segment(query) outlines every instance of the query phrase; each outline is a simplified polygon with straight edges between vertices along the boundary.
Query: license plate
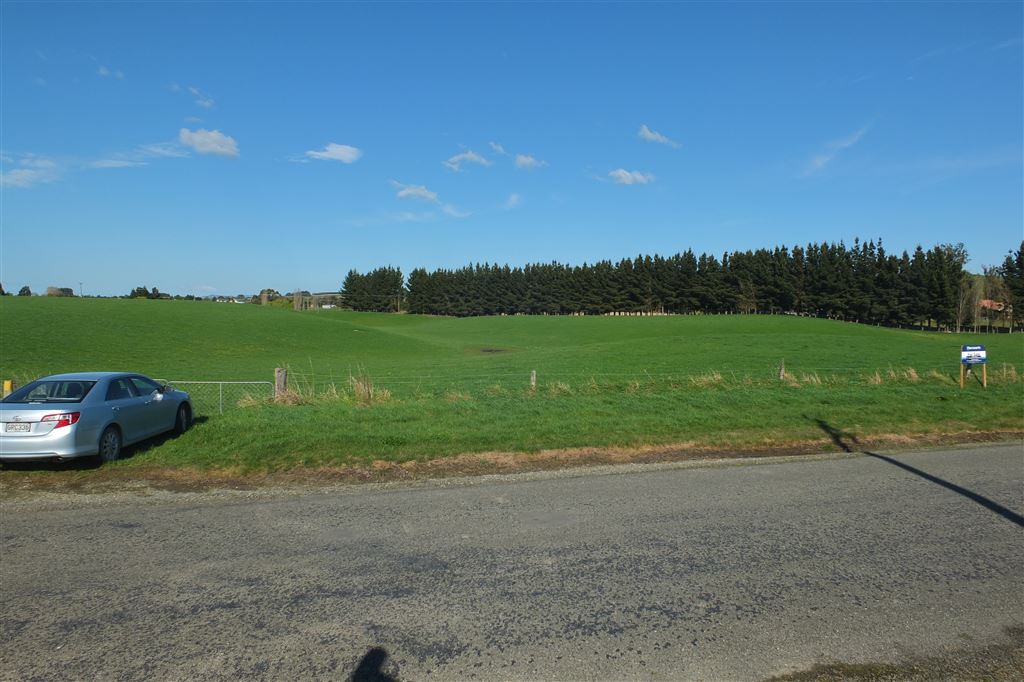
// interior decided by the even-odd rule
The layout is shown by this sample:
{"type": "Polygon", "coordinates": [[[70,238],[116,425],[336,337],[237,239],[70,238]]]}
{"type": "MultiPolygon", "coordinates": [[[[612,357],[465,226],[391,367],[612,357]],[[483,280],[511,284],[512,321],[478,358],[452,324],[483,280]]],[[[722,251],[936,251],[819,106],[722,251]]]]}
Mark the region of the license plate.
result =
{"type": "Polygon", "coordinates": [[[29,432],[31,429],[31,424],[27,423],[8,423],[6,426],[6,432],[29,432]]]}

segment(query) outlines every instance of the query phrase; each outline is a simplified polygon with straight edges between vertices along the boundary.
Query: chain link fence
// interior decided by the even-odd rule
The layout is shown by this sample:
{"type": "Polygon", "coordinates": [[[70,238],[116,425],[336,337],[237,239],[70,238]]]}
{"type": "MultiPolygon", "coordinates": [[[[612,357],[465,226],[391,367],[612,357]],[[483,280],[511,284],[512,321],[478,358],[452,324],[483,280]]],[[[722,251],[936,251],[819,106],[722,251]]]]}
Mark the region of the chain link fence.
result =
{"type": "Polygon", "coordinates": [[[189,393],[192,400],[193,408],[196,415],[223,414],[227,411],[254,401],[259,402],[272,400],[274,396],[274,383],[269,381],[172,381],[166,382],[174,387],[189,393]]]}

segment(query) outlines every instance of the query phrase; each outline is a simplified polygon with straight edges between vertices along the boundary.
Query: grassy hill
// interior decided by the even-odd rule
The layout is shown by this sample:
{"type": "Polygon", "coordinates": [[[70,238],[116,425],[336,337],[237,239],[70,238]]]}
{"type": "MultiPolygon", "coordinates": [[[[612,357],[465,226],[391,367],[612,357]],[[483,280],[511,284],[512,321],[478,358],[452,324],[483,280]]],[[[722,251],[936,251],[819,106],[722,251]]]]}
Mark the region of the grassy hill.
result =
{"type": "Polygon", "coordinates": [[[592,446],[637,446],[679,443],[749,446],[824,438],[816,419],[862,434],[908,435],[1023,428],[1024,335],[975,336],[903,331],[789,316],[589,317],[502,317],[461,319],[326,311],[298,313],[277,308],[202,302],[5,297],[0,300],[0,376],[25,381],[42,374],[72,370],[126,369],[170,380],[272,380],[274,367],[288,367],[297,394],[293,405],[250,404],[202,424],[185,437],[145,451],[120,467],[155,462],[252,469],[329,465],[379,459],[402,461],[489,450],[515,451],[592,446]],[[974,383],[962,392],[955,381],[961,343],[984,343],[989,349],[991,385],[986,392],[974,383]],[[530,370],[538,371],[538,391],[528,391],[530,370]],[[359,392],[372,384],[378,394],[372,402],[359,392]],[[777,379],[784,358],[788,379],[777,379]]]}

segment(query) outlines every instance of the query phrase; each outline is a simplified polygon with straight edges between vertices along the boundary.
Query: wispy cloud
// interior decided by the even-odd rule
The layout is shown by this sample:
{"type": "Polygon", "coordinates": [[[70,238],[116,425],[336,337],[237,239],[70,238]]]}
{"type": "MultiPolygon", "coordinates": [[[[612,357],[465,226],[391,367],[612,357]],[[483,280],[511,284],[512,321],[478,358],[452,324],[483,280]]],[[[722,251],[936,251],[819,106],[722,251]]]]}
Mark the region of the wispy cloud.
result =
{"type": "Polygon", "coordinates": [[[63,173],[61,165],[53,159],[29,154],[25,154],[16,160],[7,156],[3,158],[3,165],[16,164],[18,167],[0,172],[0,187],[29,188],[41,184],[53,182],[60,178],[63,173]]]}
{"type": "Polygon", "coordinates": [[[94,161],[88,164],[90,168],[98,169],[121,168],[138,167],[148,165],[148,162],[142,161],[136,161],[118,158],[109,158],[94,161]]]}
{"type": "Polygon", "coordinates": [[[450,169],[457,172],[461,170],[461,164],[466,163],[472,163],[487,166],[493,165],[491,161],[471,150],[468,150],[451,157],[442,163],[450,169]]]}
{"type": "Polygon", "coordinates": [[[216,105],[213,98],[205,94],[196,87],[194,86],[190,86],[187,91],[196,98],[193,102],[200,107],[209,109],[216,105]]]}
{"type": "Polygon", "coordinates": [[[222,133],[218,130],[210,130],[200,129],[193,131],[182,127],[179,132],[179,142],[201,154],[209,154],[228,157],[239,157],[239,151],[237,143],[233,138],[222,133]]]}
{"type": "Polygon", "coordinates": [[[804,169],[803,176],[808,176],[813,175],[825,169],[841,152],[852,147],[857,144],[862,137],[866,134],[868,128],[865,126],[847,136],[827,142],[819,153],[815,155],[809,160],[804,169]]]}
{"type": "Polygon", "coordinates": [[[646,124],[642,124],[638,132],[638,136],[643,139],[650,142],[666,145],[675,148],[680,148],[679,144],[662,134],[649,128],[646,124]]]}
{"type": "Polygon", "coordinates": [[[941,47],[933,49],[919,55],[911,60],[910,64],[914,65],[951,54],[962,52],[976,45],[978,41],[971,41],[966,43],[941,47]]]}
{"type": "Polygon", "coordinates": [[[140,145],[130,151],[111,154],[103,158],[89,162],[84,167],[94,169],[126,168],[148,166],[151,160],[165,158],[179,158],[189,156],[188,152],[175,143],[169,142],[157,143],[140,145]]]}
{"type": "Polygon", "coordinates": [[[518,168],[526,170],[534,170],[548,165],[546,161],[536,159],[533,155],[517,154],[515,158],[515,164],[518,168]]]}
{"type": "Polygon", "coordinates": [[[493,151],[500,155],[508,155],[508,154],[502,145],[493,141],[488,143],[493,151]]]}
{"type": "Polygon", "coordinates": [[[633,171],[628,171],[622,168],[608,172],[608,176],[617,184],[627,185],[642,184],[648,184],[654,182],[655,176],[649,172],[633,171]]]}
{"type": "Polygon", "coordinates": [[[961,177],[990,172],[998,172],[1002,169],[1020,169],[1024,160],[1020,148],[1009,147],[970,151],[955,155],[933,156],[907,160],[878,166],[871,169],[880,176],[890,178],[895,182],[907,182],[904,192],[912,192],[961,177]]]}
{"type": "Polygon", "coordinates": [[[1024,41],[1024,37],[1019,36],[1017,37],[1002,41],[992,45],[988,50],[994,51],[1006,49],[1013,47],[1020,46],[1024,41]]]}
{"type": "Polygon", "coordinates": [[[377,227],[375,226],[409,223],[423,223],[435,221],[438,217],[434,211],[422,211],[418,212],[408,211],[402,211],[398,212],[381,212],[370,216],[345,220],[345,224],[358,228],[377,227]]]}
{"type": "Polygon", "coordinates": [[[59,159],[29,154],[12,155],[6,153],[1,156],[4,169],[2,175],[2,186],[25,188],[56,181],[75,171],[132,168],[148,166],[154,160],[164,158],[177,158],[190,156],[188,152],[175,142],[163,142],[151,144],[140,145],[129,151],[109,153],[99,159],[87,160],[67,156],[59,159]]]}
{"type": "Polygon", "coordinates": [[[430,190],[424,185],[410,185],[399,182],[395,180],[389,180],[389,184],[398,190],[396,196],[400,199],[409,199],[422,201],[438,205],[442,213],[451,217],[462,218],[469,217],[471,213],[452,204],[448,203],[442,203],[437,193],[430,190]]]}
{"type": "Polygon", "coordinates": [[[442,212],[449,216],[457,218],[465,218],[471,216],[471,212],[459,208],[451,204],[443,204],[441,207],[442,212]]]}
{"type": "Polygon", "coordinates": [[[439,202],[437,193],[429,190],[426,186],[420,185],[407,185],[391,179],[390,184],[398,190],[396,196],[401,199],[414,199],[435,203],[439,202]]]}
{"type": "Polygon", "coordinates": [[[144,157],[165,157],[176,158],[188,156],[187,152],[174,143],[170,142],[163,142],[161,143],[145,144],[137,147],[137,152],[144,157]]]}
{"type": "Polygon", "coordinates": [[[511,193],[502,205],[502,209],[507,210],[511,210],[518,207],[522,204],[522,198],[520,194],[516,193],[511,193]]]}
{"type": "Polygon", "coordinates": [[[362,155],[362,151],[356,147],[342,144],[332,143],[328,143],[323,150],[310,150],[305,152],[305,157],[313,159],[338,161],[347,164],[355,163],[362,155]]]}
{"type": "Polygon", "coordinates": [[[112,71],[111,69],[104,65],[100,65],[97,70],[97,75],[106,78],[110,77],[114,77],[120,80],[124,78],[124,73],[119,70],[112,71]]]}

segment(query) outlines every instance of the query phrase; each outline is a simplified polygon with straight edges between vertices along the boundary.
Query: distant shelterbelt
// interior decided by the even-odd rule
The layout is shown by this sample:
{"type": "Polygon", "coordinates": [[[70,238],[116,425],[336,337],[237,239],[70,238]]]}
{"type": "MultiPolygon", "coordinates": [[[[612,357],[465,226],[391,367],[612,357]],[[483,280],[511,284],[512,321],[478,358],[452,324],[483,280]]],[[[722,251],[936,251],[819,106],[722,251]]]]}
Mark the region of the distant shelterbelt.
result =
{"type": "Polygon", "coordinates": [[[478,264],[452,270],[413,269],[406,284],[399,268],[385,267],[363,274],[350,270],[341,291],[346,305],[356,310],[385,312],[392,311],[459,316],[516,314],[717,313],[789,313],[900,327],[921,324],[951,329],[976,318],[979,308],[1005,325],[1012,324],[1013,302],[1020,311],[1024,284],[1024,245],[999,268],[987,269],[985,275],[971,275],[964,270],[968,255],[962,244],[945,244],[898,255],[888,254],[880,242],[855,240],[851,248],[840,242],[726,253],[721,256],[684,252],[668,257],[643,255],[632,258],[573,266],[555,263],[511,267],[507,265],[478,264]],[[980,302],[996,300],[1002,305],[979,306],[980,302]]]}

